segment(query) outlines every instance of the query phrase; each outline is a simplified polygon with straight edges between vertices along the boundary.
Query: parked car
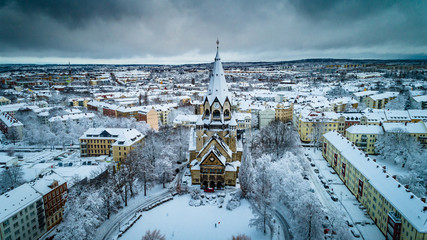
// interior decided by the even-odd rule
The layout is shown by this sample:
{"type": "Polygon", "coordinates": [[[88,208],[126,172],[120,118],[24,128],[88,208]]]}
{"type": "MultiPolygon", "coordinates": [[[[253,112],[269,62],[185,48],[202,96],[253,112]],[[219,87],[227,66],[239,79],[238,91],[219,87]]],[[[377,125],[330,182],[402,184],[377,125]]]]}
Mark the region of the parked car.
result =
{"type": "Polygon", "coordinates": [[[309,164],[313,167],[315,167],[315,164],[313,163],[309,164]]]}
{"type": "Polygon", "coordinates": [[[214,192],[214,188],[206,188],[205,187],[204,192],[214,192]]]}
{"type": "Polygon", "coordinates": [[[316,173],[319,173],[319,170],[318,169],[314,169],[315,174],[316,173]]]}
{"type": "Polygon", "coordinates": [[[360,232],[359,234],[358,230],[354,229],[351,229],[351,231],[352,235],[356,238],[360,238],[360,232]]]}
{"type": "Polygon", "coordinates": [[[338,199],[335,195],[331,195],[331,199],[336,202],[338,201],[338,199]]]}
{"type": "Polygon", "coordinates": [[[349,227],[353,227],[354,225],[348,220],[345,221],[345,222],[349,227]]]}

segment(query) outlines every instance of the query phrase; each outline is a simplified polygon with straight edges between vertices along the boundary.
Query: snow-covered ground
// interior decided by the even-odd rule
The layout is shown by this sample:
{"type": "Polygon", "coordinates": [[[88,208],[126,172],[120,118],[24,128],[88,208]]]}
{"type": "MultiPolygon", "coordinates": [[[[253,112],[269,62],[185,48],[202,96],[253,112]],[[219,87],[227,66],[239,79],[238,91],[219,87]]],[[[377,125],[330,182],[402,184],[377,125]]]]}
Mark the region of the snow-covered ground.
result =
{"type": "Polygon", "coordinates": [[[271,237],[253,228],[249,227],[249,220],[254,217],[250,208],[250,203],[245,200],[241,200],[241,205],[232,211],[228,210],[224,207],[220,208],[216,205],[207,205],[196,207],[189,206],[189,202],[191,198],[189,194],[181,196],[177,196],[171,201],[163,204],[147,212],[144,212],[141,219],[136,222],[134,226],[125,233],[120,239],[141,239],[146,231],[158,229],[165,235],[166,239],[213,239],[231,239],[233,235],[244,234],[250,236],[253,240],[257,239],[268,239],[271,237]]]}
{"type": "MultiPolygon", "coordinates": [[[[311,168],[310,172],[317,168],[319,171],[315,180],[321,183],[322,187],[314,189],[316,193],[327,202],[325,207],[333,207],[341,211],[346,215],[346,219],[354,225],[354,227],[349,227],[349,231],[351,230],[360,232],[362,239],[382,239],[385,237],[374,223],[372,219],[367,215],[366,211],[356,198],[340,180],[337,174],[333,174],[334,170],[331,168],[323,157],[320,150],[315,150],[312,148],[305,148],[305,152],[312,160],[311,162],[315,164],[315,166],[311,168]],[[326,182],[332,195],[338,199],[337,201],[333,201],[330,197],[327,200],[324,198],[325,194],[330,195],[324,187],[319,176],[326,182]]],[[[315,186],[319,184],[312,184],[315,186]]]]}

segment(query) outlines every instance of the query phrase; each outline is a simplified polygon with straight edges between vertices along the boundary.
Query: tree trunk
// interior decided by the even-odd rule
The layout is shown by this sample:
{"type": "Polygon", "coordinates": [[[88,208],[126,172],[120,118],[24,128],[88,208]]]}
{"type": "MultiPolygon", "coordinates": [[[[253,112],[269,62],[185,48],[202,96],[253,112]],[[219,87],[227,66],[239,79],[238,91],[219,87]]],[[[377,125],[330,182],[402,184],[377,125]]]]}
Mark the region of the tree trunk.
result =
{"type": "Polygon", "coordinates": [[[144,196],[146,196],[147,182],[146,177],[146,173],[143,174],[144,189],[144,196]]]}

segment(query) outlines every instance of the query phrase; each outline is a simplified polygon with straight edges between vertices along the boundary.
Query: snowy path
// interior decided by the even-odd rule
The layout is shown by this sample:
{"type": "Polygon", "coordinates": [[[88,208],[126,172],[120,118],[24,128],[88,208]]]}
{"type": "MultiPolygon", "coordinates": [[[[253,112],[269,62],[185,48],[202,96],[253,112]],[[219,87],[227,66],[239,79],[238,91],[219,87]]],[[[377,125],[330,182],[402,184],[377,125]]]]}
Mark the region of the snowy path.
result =
{"type": "Polygon", "coordinates": [[[280,223],[282,230],[284,239],[287,240],[291,240],[292,238],[292,236],[289,230],[290,228],[286,220],[278,210],[275,210],[275,213],[276,217],[280,223]]]}
{"type": "Polygon", "coordinates": [[[127,220],[140,210],[161,200],[171,196],[169,189],[165,189],[161,191],[150,197],[149,197],[142,202],[127,207],[123,209],[117,214],[113,216],[110,219],[106,221],[97,229],[96,240],[112,239],[114,235],[118,233],[120,224],[125,224],[127,220]]]}

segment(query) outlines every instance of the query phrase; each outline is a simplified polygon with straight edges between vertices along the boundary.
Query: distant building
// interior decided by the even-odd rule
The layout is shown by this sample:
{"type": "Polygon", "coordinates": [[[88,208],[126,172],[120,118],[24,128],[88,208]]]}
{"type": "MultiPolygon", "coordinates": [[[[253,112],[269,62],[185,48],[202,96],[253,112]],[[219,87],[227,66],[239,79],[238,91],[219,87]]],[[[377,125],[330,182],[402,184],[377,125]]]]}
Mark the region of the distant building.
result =
{"type": "Polygon", "coordinates": [[[276,117],[276,113],[274,109],[270,108],[266,108],[265,110],[260,111],[258,115],[259,119],[258,121],[259,125],[259,129],[261,129],[267,126],[270,122],[274,121],[276,117]]]}
{"type": "Polygon", "coordinates": [[[375,125],[353,125],[346,130],[346,138],[360,149],[369,154],[375,154],[375,143],[379,135],[382,135],[384,132],[381,126],[375,125]]]}
{"type": "Polygon", "coordinates": [[[419,96],[413,97],[413,100],[421,105],[421,109],[427,109],[427,95],[422,95],[424,96],[419,96]]]}
{"type": "Polygon", "coordinates": [[[293,103],[289,104],[290,103],[278,103],[275,109],[275,119],[284,122],[291,122],[293,119],[293,103]]]}
{"type": "Polygon", "coordinates": [[[0,107],[2,105],[6,105],[11,104],[11,100],[10,100],[7,98],[3,96],[0,96],[0,107]]]}
{"type": "Polygon", "coordinates": [[[119,162],[125,159],[127,155],[137,144],[142,143],[145,136],[141,133],[135,129],[115,128],[90,128],[79,138],[80,144],[80,149],[81,157],[89,157],[105,155],[108,156],[113,156],[113,160],[116,162],[119,162]]]}
{"type": "Polygon", "coordinates": [[[8,138],[13,141],[19,141],[22,139],[23,135],[23,127],[24,125],[18,120],[11,115],[7,113],[0,113],[0,129],[6,136],[8,138]]]}
{"type": "Polygon", "coordinates": [[[398,96],[399,93],[397,92],[386,92],[384,93],[371,95],[367,97],[364,99],[365,103],[368,108],[379,109],[384,109],[386,104],[398,96]]]}

